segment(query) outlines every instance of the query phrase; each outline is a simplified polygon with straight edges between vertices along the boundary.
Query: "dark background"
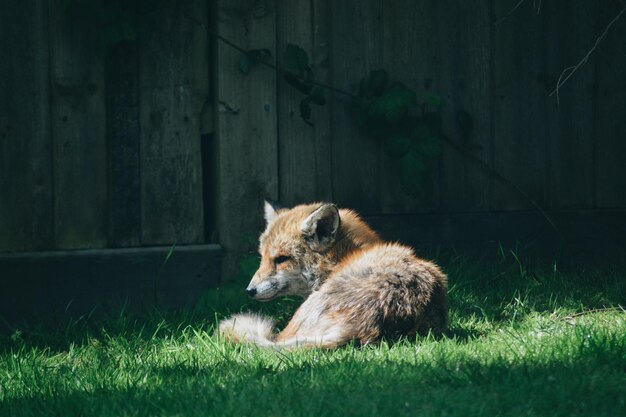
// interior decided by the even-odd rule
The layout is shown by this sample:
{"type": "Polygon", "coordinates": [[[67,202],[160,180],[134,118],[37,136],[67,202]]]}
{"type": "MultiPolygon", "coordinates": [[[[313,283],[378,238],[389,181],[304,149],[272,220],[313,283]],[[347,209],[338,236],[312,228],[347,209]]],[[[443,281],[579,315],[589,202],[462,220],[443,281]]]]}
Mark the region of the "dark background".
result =
{"type": "Polygon", "coordinates": [[[165,294],[215,284],[236,275],[242,260],[252,252],[262,221],[262,200],[267,197],[288,205],[325,199],[361,212],[386,237],[405,242],[490,250],[502,242],[535,245],[539,254],[580,258],[590,253],[623,253],[626,224],[626,19],[619,14],[624,6],[619,0],[530,1],[400,0],[181,1],[7,0],[0,5],[0,274],[4,307],[13,306],[17,290],[25,312],[52,288],[63,295],[66,286],[99,300],[90,282],[106,282],[110,275],[113,295],[147,291],[131,282],[150,276],[179,287],[162,287],[165,294]],[[401,165],[382,151],[383,144],[354,122],[343,94],[328,92],[325,106],[314,106],[309,125],[300,118],[301,95],[272,68],[256,64],[246,73],[240,69],[242,52],[228,42],[244,50],[269,49],[268,64],[282,66],[285,46],[296,43],[307,52],[316,81],[348,91],[372,70],[383,69],[415,91],[420,101],[435,95],[441,99],[442,129],[449,141],[424,173],[422,193],[410,195],[400,186],[401,165]],[[556,94],[551,94],[563,72],[591,53],[556,94]],[[471,115],[472,127],[469,134],[459,126],[458,112],[471,115]],[[182,249],[183,265],[161,263],[182,249]]]}

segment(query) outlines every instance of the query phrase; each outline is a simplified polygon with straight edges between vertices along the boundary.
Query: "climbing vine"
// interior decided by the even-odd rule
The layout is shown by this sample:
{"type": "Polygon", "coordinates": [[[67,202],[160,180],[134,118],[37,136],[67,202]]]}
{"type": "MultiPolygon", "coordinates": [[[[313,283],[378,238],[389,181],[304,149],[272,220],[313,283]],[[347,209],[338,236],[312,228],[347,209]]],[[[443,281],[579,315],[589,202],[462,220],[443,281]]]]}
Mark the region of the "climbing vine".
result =
{"type": "MultiPolygon", "coordinates": [[[[391,79],[385,70],[374,70],[356,83],[357,87],[355,93],[341,92],[346,96],[353,122],[362,127],[364,132],[381,142],[382,150],[390,157],[398,160],[400,169],[400,181],[405,192],[417,198],[423,193],[424,181],[432,162],[442,151],[441,130],[441,114],[442,100],[438,95],[431,94],[420,101],[415,91],[398,81],[391,79]]],[[[282,78],[291,86],[302,94],[299,109],[302,120],[313,127],[312,106],[322,106],[326,104],[326,87],[314,82],[314,74],[307,52],[297,45],[288,44],[283,54],[282,78]]],[[[239,64],[240,70],[244,73],[249,73],[255,64],[264,60],[270,56],[270,52],[266,49],[242,52],[239,64]]]]}

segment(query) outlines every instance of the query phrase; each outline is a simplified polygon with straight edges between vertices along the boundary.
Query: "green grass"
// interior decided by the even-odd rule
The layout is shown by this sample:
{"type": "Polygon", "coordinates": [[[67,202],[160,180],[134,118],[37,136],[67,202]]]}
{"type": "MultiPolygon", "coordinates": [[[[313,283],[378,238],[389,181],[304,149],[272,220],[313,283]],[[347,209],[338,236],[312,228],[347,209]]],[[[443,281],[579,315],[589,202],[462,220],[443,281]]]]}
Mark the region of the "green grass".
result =
{"type": "Polygon", "coordinates": [[[244,299],[241,287],[211,290],[197,308],[183,312],[154,315],[140,321],[123,314],[114,317],[84,318],[51,331],[25,325],[0,341],[0,416],[245,416],[334,416],[357,415],[384,416],[446,415],[451,416],[626,416],[626,313],[616,309],[571,316],[587,310],[625,305],[626,295],[624,268],[596,268],[565,271],[528,267],[511,255],[499,261],[475,263],[459,256],[440,261],[451,279],[451,333],[439,341],[431,338],[361,348],[348,346],[334,351],[306,350],[282,352],[260,350],[249,345],[234,346],[211,336],[215,319],[234,311],[252,309],[275,315],[283,325],[297,304],[295,299],[260,305],[244,299]]]}

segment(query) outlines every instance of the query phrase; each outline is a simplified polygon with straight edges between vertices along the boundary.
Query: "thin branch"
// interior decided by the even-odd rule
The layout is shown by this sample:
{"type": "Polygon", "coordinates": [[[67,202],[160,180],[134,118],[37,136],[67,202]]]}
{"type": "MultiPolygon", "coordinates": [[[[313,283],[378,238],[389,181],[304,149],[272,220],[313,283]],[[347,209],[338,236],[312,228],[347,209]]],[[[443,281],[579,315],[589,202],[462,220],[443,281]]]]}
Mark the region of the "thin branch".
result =
{"type": "Polygon", "coordinates": [[[513,8],[502,17],[495,22],[494,25],[496,26],[500,24],[505,20],[519,8],[525,1],[526,0],[520,0],[513,8]]]}
{"type": "Polygon", "coordinates": [[[572,319],[591,314],[603,312],[617,312],[626,313],[626,309],[624,309],[620,304],[616,307],[600,308],[587,310],[569,315],[562,318],[562,320],[567,321],[571,321],[572,319]]]}
{"type": "Polygon", "coordinates": [[[608,23],[601,35],[597,38],[594,45],[576,65],[565,68],[562,72],[558,79],[556,87],[549,95],[550,97],[556,94],[557,104],[560,104],[559,94],[559,90],[571,77],[579,68],[587,62],[590,56],[596,49],[600,43],[606,35],[610,29],[620,18],[626,11],[626,6],[608,23]]]}
{"type": "Polygon", "coordinates": [[[561,241],[564,242],[565,238],[550,216],[538,203],[519,186],[507,178],[502,175],[484,161],[459,145],[447,137],[442,136],[442,140],[448,145],[468,159],[477,165],[491,176],[507,187],[514,190],[531,204],[536,210],[540,212],[547,222],[554,230],[558,235],[561,241]]]}

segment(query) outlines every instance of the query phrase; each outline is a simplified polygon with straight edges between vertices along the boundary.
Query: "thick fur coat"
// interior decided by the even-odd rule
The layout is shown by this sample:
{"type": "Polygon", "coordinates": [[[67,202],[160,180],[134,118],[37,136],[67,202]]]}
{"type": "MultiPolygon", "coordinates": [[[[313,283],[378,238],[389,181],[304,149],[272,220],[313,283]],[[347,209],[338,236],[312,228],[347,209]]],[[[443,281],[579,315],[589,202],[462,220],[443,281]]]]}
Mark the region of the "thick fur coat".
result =
{"type": "Polygon", "coordinates": [[[265,208],[266,228],[259,240],[260,266],[247,288],[248,295],[258,300],[266,301],[285,295],[297,295],[306,298],[288,324],[280,333],[275,334],[272,320],[252,314],[239,314],[221,322],[218,329],[221,335],[236,342],[249,342],[268,347],[316,346],[326,348],[333,348],[355,340],[363,344],[375,343],[384,338],[392,340],[429,333],[440,334],[446,330],[448,321],[447,294],[447,278],[434,263],[417,258],[411,248],[395,243],[386,243],[352,211],[321,203],[297,206],[290,209],[279,209],[267,202],[265,208]]]}

